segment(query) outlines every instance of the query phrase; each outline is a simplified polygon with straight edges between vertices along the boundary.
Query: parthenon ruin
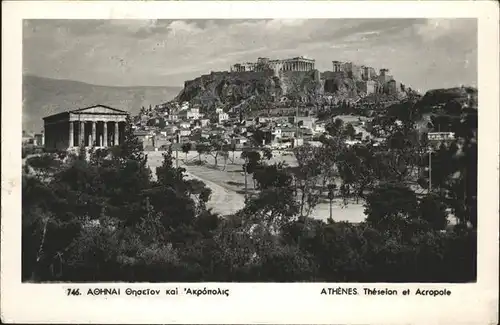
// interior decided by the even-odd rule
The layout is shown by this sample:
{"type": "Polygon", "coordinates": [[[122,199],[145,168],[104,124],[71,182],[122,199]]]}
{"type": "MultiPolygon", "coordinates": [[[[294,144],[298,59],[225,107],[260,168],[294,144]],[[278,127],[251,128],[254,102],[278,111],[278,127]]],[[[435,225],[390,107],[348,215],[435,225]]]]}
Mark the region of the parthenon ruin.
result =
{"type": "Polygon", "coordinates": [[[276,71],[310,71],[315,69],[315,60],[301,56],[293,58],[280,60],[270,60],[267,58],[258,58],[256,62],[251,62],[234,64],[231,68],[231,72],[236,72],[255,71],[253,72],[262,71],[268,69],[276,71]]]}
{"type": "Polygon", "coordinates": [[[62,150],[80,146],[89,147],[106,147],[120,144],[123,140],[123,132],[128,112],[101,105],[94,106],[61,113],[49,116],[43,118],[44,122],[45,138],[45,147],[49,149],[57,149],[62,150]]]}

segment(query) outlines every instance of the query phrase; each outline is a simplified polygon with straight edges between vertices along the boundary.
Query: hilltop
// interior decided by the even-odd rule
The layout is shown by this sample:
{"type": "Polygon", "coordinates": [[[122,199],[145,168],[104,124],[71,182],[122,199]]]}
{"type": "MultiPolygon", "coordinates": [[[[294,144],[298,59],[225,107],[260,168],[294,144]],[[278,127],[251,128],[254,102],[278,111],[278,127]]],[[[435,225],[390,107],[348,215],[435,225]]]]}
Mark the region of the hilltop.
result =
{"type": "Polygon", "coordinates": [[[134,115],[138,113],[143,105],[145,107],[170,100],[176,96],[182,87],[143,86],[121,87],[94,85],[76,81],[46,78],[29,75],[23,75],[23,130],[32,131],[37,132],[43,128],[43,117],[49,115],[97,104],[101,104],[128,111],[134,115]]]}
{"type": "Polygon", "coordinates": [[[450,110],[450,107],[457,105],[457,103],[460,108],[464,102],[470,101],[471,105],[477,106],[478,94],[477,88],[471,87],[453,87],[455,88],[438,89],[428,90],[419,103],[421,107],[426,108],[433,107],[434,109],[440,107],[447,110],[450,110]]]}
{"type": "Polygon", "coordinates": [[[320,72],[316,70],[304,71],[281,71],[265,70],[263,71],[213,72],[185,82],[184,87],[174,101],[181,102],[190,102],[190,104],[199,105],[204,112],[209,112],[218,107],[246,109],[242,106],[257,106],[248,104],[257,100],[286,106],[295,103],[314,105],[323,102],[326,97],[329,101],[336,102],[345,100],[356,101],[365,97],[373,98],[392,97],[397,100],[405,97],[411,89],[393,80],[392,88],[388,86],[390,82],[381,84],[376,77],[368,81],[356,78],[346,73],[320,72]],[[367,95],[366,88],[370,89],[367,95]]]}

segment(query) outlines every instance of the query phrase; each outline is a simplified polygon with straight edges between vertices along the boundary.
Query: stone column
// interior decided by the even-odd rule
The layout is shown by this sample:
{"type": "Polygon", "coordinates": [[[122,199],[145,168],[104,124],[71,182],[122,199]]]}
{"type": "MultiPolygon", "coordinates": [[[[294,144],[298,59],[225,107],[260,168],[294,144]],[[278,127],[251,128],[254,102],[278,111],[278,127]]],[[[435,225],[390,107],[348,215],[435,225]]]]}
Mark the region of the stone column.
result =
{"type": "Polygon", "coordinates": [[[118,122],[115,122],[114,125],[114,144],[115,146],[119,145],[119,126],[118,122]]]}
{"type": "Polygon", "coordinates": [[[69,148],[75,147],[74,146],[74,126],[72,121],[69,121],[69,148]]]}
{"type": "Polygon", "coordinates": [[[85,122],[81,121],[80,120],[79,127],[79,146],[81,146],[85,147],[85,122]]]}
{"type": "Polygon", "coordinates": [[[106,147],[108,146],[108,142],[107,135],[108,137],[107,125],[107,121],[104,121],[103,128],[103,142],[102,146],[106,147]]]}
{"type": "Polygon", "coordinates": [[[94,121],[92,121],[92,134],[91,141],[92,139],[92,144],[90,144],[90,146],[94,146],[97,145],[96,132],[96,122],[94,121]]]}

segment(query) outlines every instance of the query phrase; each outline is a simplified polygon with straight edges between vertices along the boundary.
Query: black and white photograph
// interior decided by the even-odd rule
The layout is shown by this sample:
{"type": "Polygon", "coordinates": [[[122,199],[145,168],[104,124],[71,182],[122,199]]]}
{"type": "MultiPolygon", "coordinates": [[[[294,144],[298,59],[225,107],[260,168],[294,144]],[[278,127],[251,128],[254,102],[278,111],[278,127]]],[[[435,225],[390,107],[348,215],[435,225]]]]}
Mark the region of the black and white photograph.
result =
{"type": "Polygon", "coordinates": [[[0,315],[2,323],[267,324],[498,324],[499,128],[499,11],[493,2],[355,1],[9,1],[2,3],[2,181],[0,315]]]}
{"type": "Polygon", "coordinates": [[[22,281],[29,283],[64,282],[362,282],[367,283],[418,282],[463,283],[476,281],[477,232],[478,114],[478,19],[391,19],[201,19],[195,20],[133,19],[94,20],[25,19],[22,34],[22,281]]]}

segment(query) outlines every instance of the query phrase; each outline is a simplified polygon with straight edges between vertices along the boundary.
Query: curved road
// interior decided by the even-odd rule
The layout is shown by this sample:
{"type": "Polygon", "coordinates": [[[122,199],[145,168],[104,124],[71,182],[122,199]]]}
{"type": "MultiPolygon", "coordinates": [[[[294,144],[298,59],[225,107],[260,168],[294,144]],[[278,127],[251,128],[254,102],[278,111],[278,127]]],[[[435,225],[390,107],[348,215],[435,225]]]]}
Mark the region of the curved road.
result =
{"type": "MultiPolygon", "coordinates": [[[[193,174],[188,171],[185,173],[187,179],[196,179],[204,182],[212,191],[207,207],[212,209],[216,213],[223,215],[232,214],[244,207],[244,199],[243,195],[227,189],[211,181],[193,174]]],[[[152,171],[154,177],[156,177],[156,167],[160,166],[162,162],[161,152],[148,152],[148,164],[152,171]]],[[[188,166],[181,166],[187,169],[188,166]]]]}

